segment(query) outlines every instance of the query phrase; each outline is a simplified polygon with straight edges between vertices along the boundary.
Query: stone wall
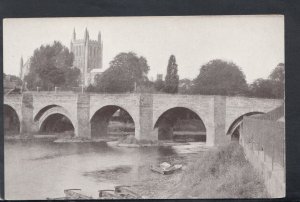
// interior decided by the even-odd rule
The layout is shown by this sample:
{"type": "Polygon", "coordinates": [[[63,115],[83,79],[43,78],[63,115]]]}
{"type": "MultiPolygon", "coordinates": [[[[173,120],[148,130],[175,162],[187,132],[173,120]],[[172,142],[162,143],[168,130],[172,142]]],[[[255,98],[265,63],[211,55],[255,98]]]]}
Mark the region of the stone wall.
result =
{"type": "Polygon", "coordinates": [[[240,142],[244,149],[247,160],[251,163],[256,170],[260,173],[263,178],[268,192],[271,198],[280,198],[285,197],[285,188],[286,184],[285,177],[285,124],[282,122],[252,118],[244,118],[243,123],[241,129],[241,135],[240,142]]]}
{"type": "Polygon", "coordinates": [[[23,93],[22,99],[21,116],[20,133],[29,133],[33,131],[33,98],[32,94],[29,94],[25,93],[24,95],[23,93]]]}
{"type": "Polygon", "coordinates": [[[90,96],[85,94],[78,94],[77,101],[77,122],[75,125],[75,136],[79,137],[90,138],[91,138],[91,134],[90,119],[90,96]]]}

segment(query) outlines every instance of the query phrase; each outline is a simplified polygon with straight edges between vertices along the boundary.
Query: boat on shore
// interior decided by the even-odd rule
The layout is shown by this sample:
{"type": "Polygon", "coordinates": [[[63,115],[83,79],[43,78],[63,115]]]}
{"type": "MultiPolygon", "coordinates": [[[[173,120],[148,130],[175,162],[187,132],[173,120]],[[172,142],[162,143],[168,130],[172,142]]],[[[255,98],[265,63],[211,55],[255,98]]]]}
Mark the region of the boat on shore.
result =
{"type": "Polygon", "coordinates": [[[165,175],[171,174],[178,170],[182,168],[182,165],[180,164],[171,165],[165,162],[159,165],[160,166],[155,165],[151,165],[150,169],[155,172],[165,175]]]}
{"type": "Polygon", "coordinates": [[[74,200],[93,199],[142,199],[143,197],[132,190],[131,191],[130,186],[124,185],[115,186],[115,187],[114,191],[113,189],[99,190],[99,193],[98,198],[93,198],[93,197],[88,195],[88,194],[83,193],[81,189],[68,189],[64,190],[65,195],[64,197],[54,198],[47,198],[47,200],[74,200]]]}

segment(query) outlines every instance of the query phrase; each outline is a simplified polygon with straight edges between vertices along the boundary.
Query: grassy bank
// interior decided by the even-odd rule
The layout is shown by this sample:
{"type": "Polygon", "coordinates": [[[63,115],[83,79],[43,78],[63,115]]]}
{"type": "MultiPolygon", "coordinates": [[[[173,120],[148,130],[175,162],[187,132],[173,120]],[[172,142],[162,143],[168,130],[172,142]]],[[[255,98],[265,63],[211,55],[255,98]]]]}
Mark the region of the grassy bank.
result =
{"type": "Polygon", "coordinates": [[[188,166],[188,168],[183,172],[181,180],[173,190],[170,190],[170,198],[245,198],[253,197],[260,198],[267,197],[266,190],[262,179],[246,159],[242,147],[237,143],[231,143],[228,145],[207,151],[204,155],[188,166]]]}

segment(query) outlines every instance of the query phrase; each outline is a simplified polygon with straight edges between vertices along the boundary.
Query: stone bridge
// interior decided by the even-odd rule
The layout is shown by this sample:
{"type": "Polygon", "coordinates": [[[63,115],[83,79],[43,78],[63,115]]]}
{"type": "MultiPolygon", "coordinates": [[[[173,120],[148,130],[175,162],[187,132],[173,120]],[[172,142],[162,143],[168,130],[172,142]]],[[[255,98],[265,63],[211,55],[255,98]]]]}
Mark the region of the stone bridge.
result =
{"type": "Polygon", "coordinates": [[[107,130],[107,122],[112,114],[118,109],[121,108],[128,112],[134,121],[135,129],[135,137],[139,140],[158,140],[158,131],[155,126],[160,117],[170,109],[185,108],[190,110],[198,115],[204,124],[206,131],[206,144],[210,146],[230,140],[230,135],[236,127],[241,121],[243,116],[259,113],[265,113],[281,105],[284,100],[221,96],[194,95],[162,94],[140,94],[136,93],[128,94],[82,94],[63,92],[52,93],[46,92],[28,92],[23,94],[10,95],[4,96],[4,106],[12,108],[16,113],[20,122],[20,133],[31,133],[39,131],[42,124],[48,117],[54,114],[62,114],[70,120],[74,128],[75,136],[81,137],[92,138],[93,128],[97,128],[104,131],[107,130]]]}

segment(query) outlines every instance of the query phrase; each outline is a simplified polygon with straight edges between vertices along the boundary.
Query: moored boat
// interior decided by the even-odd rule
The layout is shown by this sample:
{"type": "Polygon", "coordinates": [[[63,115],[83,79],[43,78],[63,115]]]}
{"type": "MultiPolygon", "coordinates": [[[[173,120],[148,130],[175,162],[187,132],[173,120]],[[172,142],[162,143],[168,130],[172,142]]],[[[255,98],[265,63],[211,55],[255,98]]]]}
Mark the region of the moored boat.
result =
{"type": "Polygon", "coordinates": [[[165,175],[171,174],[175,172],[177,170],[181,169],[182,167],[182,165],[180,164],[171,165],[165,162],[159,165],[160,166],[152,165],[151,165],[150,169],[155,172],[165,175]]]}

